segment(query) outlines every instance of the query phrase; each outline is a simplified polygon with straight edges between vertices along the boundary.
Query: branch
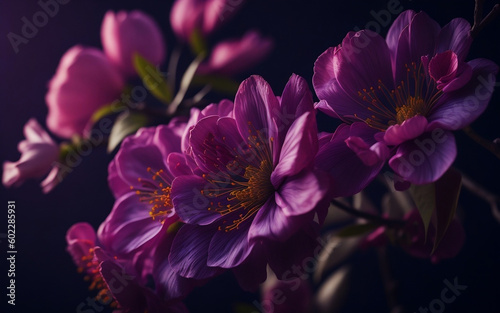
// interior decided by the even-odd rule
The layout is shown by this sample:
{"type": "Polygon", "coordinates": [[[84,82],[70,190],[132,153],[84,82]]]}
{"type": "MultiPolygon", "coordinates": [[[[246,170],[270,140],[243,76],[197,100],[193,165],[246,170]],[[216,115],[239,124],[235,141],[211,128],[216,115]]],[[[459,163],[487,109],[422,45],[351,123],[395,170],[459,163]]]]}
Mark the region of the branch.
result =
{"type": "Polygon", "coordinates": [[[361,218],[381,224],[390,227],[395,227],[393,228],[401,227],[405,225],[405,221],[401,220],[384,218],[380,216],[372,214],[358,210],[339,201],[333,198],[330,203],[334,205],[345,212],[357,217],[361,218]]]}

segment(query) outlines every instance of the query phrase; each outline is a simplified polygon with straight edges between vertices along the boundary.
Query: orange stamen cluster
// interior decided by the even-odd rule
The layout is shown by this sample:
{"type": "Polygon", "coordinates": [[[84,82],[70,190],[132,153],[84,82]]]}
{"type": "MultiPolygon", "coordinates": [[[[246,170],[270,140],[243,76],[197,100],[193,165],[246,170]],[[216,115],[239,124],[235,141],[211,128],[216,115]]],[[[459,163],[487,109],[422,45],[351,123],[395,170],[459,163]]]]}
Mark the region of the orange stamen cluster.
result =
{"type": "Polygon", "coordinates": [[[147,171],[152,174],[152,182],[138,177],[138,181],[142,184],[144,188],[140,190],[136,189],[132,186],[130,188],[135,191],[138,196],[139,194],[139,201],[151,204],[151,209],[149,213],[153,220],[159,218],[162,224],[164,222],[164,218],[173,214],[173,206],[170,194],[171,194],[171,187],[169,181],[170,181],[163,170],[154,171],[148,166],[147,171]]]}
{"type": "Polygon", "coordinates": [[[371,112],[371,116],[363,119],[365,123],[374,128],[383,131],[389,126],[402,123],[408,119],[418,115],[427,116],[442,95],[442,91],[438,90],[436,86],[436,82],[428,77],[423,70],[423,65],[412,62],[410,66],[406,65],[406,80],[402,80],[394,89],[387,88],[381,80],[378,80],[376,87],[372,87],[358,91],[358,95],[361,101],[357,102],[371,112]]]}
{"type": "MultiPolygon", "coordinates": [[[[273,169],[271,146],[273,138],[269,138],[262,132],[254,128],[249,121],[249,134],[247,142],[244,148],[238,151],[234,148],[225,152],[233,158],[227,162],[224,170],[216,174],[202,175],[212,186],[201,191],[202,194],[209,198],[220,198],[216,203],[211,200],[208,210],[217,212],[223,216],[227,216],[232,213],[241,212],[237,215],[231,214],[232,219],[228,220],[223,219],[218,229],[223,230],[227,232],[238,228],[245,221],[252,217],[265,203],[275,190],[270,180],[273,169]],[[225,201],[219,200],[225,195],[225,201]]],[[[227,139],[222,136],[223,143],[227,139]]]]}

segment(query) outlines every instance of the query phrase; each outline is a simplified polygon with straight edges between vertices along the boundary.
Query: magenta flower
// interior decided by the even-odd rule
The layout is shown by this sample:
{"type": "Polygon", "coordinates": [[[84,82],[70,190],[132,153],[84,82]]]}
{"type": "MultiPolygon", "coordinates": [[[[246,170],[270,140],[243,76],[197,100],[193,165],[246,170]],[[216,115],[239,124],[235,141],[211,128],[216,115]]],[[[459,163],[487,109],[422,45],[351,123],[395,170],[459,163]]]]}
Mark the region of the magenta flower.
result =
{"type": "Polygon", "coordinates": [[[187,312],[185,306],[177,300],[167,300],[161,297],[158,292],[146,286],[141,274],[145,268],[137,268],[133,263],[139,263],[143,267],[146,263],[135,262],[141,258],[141,254],[130,259],[119,258],[98,246],[96,234],[92,226],[87,223],[77,223],[68,230],[66,237],[68,245],[67,249],[78,267],[78,271],[86,274],[86,280],[90,281],[90,290],[95,290],[99,293],[94,299],[103,305],[107,305],[117,310],[113,312],[154,312],[158,313],[165,312],[187,312]]]}
{"type": "Polygon", "coordinates": [[[46,101],[49,110],[47,118],[47,125],[50,130],[57,135],[64,138],[70,138],[75,135],[83,136],[88,131],[92,125],[90,121],[92,114],[101,107],[111,103],[118,99],[125,84],[124,80],[118,70],[109,61],[103,52],[94,48],[85,48],[81,46],[75,46],[66,52],[60,62],[55,75],[50,81],[46,101]]]}
{"type": "Polygon", "coordinates": [[[455,19],[442,28],[423,12],[406,11],[399,16],[389,30],[386,40],[377,34],[368,30],[348,33],[340,46],[326,50],[315,62],[313,84],[320,101],[318,108],[333,117],[341,119],[358,129],[355,122],[363,122],[368,126],[361,134],[348,139],[347,144],[362,160],[365,165],[379,168],[377,162],[387,154],[380,145],[387,145],[391,150],[388,155],[390,167],[404,180],[416,184],[422,184],[436,181],[449,167],[456,157],[456,147],[452,131],[462,128],[476,119],[485,109],[490,99],[498,67],[492,62],[483,58],[464,62],[471,43],[469,23],[462,19],[455,19]],[[373,148],[371,143],[360,138],[374,136],[378,146],[373,148]]]}
{"type": "Polygon", "coordinates": [[[153,64],[158,65],[165,59],[165,54],[166,46],[160,28],[152,18],[143,12],[137,11],[126,12],[122,11],[116,13],[108,11],[103,20],[101,28],[101,39],[104,51],[109,60],[127,76],[132,76],[137,74],[133,64],[133,57],[136,52],[153,64]]]}
{"type": "Polygon", "coordinates": [[[52,169],[53,165],[59,158],[59,148],[49,135],[39,124],[35,119],[30,119],[25,125],[23,130],[26,139],[22,141],[18,144],[18,149],[21,154],[20,159],[16,162],[7,161],[3,163],[3,171],[2,182],[5,187],[18,186],[22,184],[26,180],[32,178],[37,178],[46,175],[52,169]]]}
{"type": "Polygon", "coordinates": [[[167,227],[178,220],[173,207],[171,196],[171,182],[176,175],[190,174],[191,170],[185,164],[184,157],[180,152],[180,137],[174,128],[166,125],[141,129],[134,135],[126,138],[122,143],[120,149],[109,166],[109,174],[108,179],[110,187],[116,199],[113,209],[109,215],[99,228],[99,237],[104,247],[118,255],[127,255],[136,251],[159,234],[163,227],[167,227]]]}
{"type": "Polygon", "coordinates": [[[142,272],[141,277],[146,278],[148,274],[153,276],[156,282],[157,293],[166,299],[183,298],[198,283],[179,276],[171,267],[168,261],[168,255],[175,232],[170,229],[178,220],[171,200],[171,184],[174,176],[192,174],[191,169],[187,166],[184,155],[180,153],[180,140],[187,123],[171,123],[167,125],[140,129],[135,135],[125,138],[117,154],[109,166],[109,174],[108,179],[110,187],[116,199],[113,209],[98,230],[98,237],[101,244],[108,252],[121,258],[134,259],[135,267],[151,269],[146,272],[142,272]]]}
{"type": "MultiPolygon", "coordinates": [[[[422,258],[430,258],[433,263],[437,263],[442,260],[455,257],[460,251],[465,241],[465,233],[463,228],[457,218],[453,219],[435,251],[431,255],[436,237],[436,232],[434,227],[431,222],[426,239],[424,225],[418,209],[414,209],[406,214],[404,218],[406,223],[402,229],[398,230],[396,234],[390,236],[404,250],[409,254],[415,257],[422,258]]],[[[382,226],[378,228],[366,238],[363,245],[368,246],[372,245],[375,246],[387,245],[390,241],[386,228],[382,226]]]]}
{"type": "Polygon", "coordinates": [[[260,76],[252,76],[241,84],[236,96],[234,106],[234,117],[209,116],[199,120],[190,132],[190,147],[197,166],[193,175],[177,176],[172,185],[172,202],[181,220],[186,223],[179,231],[174,240],[169,258],[173,268],[185,277],[206,278],[217,274],[221,269],[233,269],[243,288],[250,288],[265,279],[265,266],[268,262],[281,273],[280,261],[289,262],[293,257],[283,259],[284,253],[265,253],[266,249],[277,246],[288,247],[286,253],[293,256],[303,253],[301,244],[293,246],[290,241],[300,242],[305,236],[312,235],[323,219],[328,205],[327,192],[329,187],[324,175],[313,168],[313,159],[317,149],[317,134],[312,96],[305,81],[294,74],[285,87],[280,101],[273,93],[270,86],[260,76]]]}
{"type": "Polygon", "coordinates": [[[254,66],[264,59],[272,51],[274,43],[271,39],[262,37],[257,31],[249,31],[240,39],[223,41],[214,47],[208,60],[200,65],[198,69],[198,74],[221,74],[231,76],[252,68],[254,66]]]}
{"type": "Polygon", "coordinates": [[[191,37],[194,31],[198,31],[202,35],[207,36],[228,19],[244,4],[245,0],[234,1],[224,0],[177,0],[172,7],[170,14],[170,23],[175,34],[186,42],[190,42],[191,37]]]}

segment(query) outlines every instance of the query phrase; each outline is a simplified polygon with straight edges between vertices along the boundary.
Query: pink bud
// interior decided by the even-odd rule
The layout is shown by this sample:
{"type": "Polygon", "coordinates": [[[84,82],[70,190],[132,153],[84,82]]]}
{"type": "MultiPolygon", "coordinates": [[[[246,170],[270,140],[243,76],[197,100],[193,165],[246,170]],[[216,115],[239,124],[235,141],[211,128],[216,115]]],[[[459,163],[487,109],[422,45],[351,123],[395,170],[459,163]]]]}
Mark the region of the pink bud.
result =
{"type": "Polygon", "coordinates": [[[124,86],[124,81],[118,70],[111,64],[102,51],[94,48],[87,48],[80,46],[74,46],[65,53],[61,59],[55,75],[49,83],[49,89],[46,95],[46,102],[48,106],[47,126],[53,133],[65,138],[70,138],[75,135],[83,135],[90,125],[89,121],[93,113],[100,108],[118,99],[124,86]]]}
{"type": "Polygon", "coordinates": [[[136,52],[153,64],[157,65],[163,62],[165,58],[166,45],[159,27],[155,21],[148,15],[139,11],[126,12],[122,11],[115,13],[109,10],[104,17],[101,29],[101,39],[104,51],[106,55],[114,65],[118,67],[125,76],[133,76],[136,72],[133,63],[133,57],[136,52]]]}
{"type": "Polygon", "coordinates": [[[230,76],[250,69],[264,59],[273,49],[273,42],[271,39],[262,37],[257,31],[248,31],[242,38],[230,40],[222,42],[215,46],[208,61],[200,65],[197,73],[204,74],[209,74],[216,73],[230,76]]]}

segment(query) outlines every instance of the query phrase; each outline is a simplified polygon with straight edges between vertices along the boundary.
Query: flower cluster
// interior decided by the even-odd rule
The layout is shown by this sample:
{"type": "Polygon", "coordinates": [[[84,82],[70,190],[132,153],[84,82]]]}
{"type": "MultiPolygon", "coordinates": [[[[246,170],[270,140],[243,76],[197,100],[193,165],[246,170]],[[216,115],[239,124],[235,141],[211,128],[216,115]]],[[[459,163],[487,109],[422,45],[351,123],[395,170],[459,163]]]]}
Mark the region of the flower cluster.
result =
{"type": "MultiPolygon", "coordinates": [[[[472,40],[470,23],[457,17],[442,28],[424,12],[404,11],[394,22],[385,38],[369,30],[348,33],[340,44],[325,51],[315,62],[312,84],[319,100],[315,103],[313,94],[305,78],[292,74],[279,97],[264,78],[254,74],[239,84],[234,96],[206,105],[202,98],[213,88],[225,92],[234,84],[233,75],[252,68],[272,50],[273,43],[252,30],[241,37],[216,44],[210,49],[207,42],[213,32],[241,8],[243,1],[209,0],[177,0],[171,9],[171,27],[181,43],[191,47],[194,59],[179,83],[175,79],[179,51],[173,52],[166,77],[158,70],[167,58],[166,45],[158,25],[147,15],[138,11],[105,14],[101,30],[102,50],[78,45],[66,52],[49,84],[46,99],[48,109],[47,128],[56,135],[73,141],[57,145],[34,119],[25,125],[26,140],[19,143],[20,161],[4,163],[3,184],[8,187],[52,171],[42,184],[47,192],[57,184],[58,169],[54,164],[89,140],[98,121],[104,118],[114,120],[107,150],[117,152],[109,166],[108,183],[116,200],[112,210],[96,232],[88,223],[77,223],[69,229],[67,235],[68,250],[79,270],[87,275],[93,289],[98,290],[97,300],[123,312],[186,312],[182,301],[194,288],[227,271],[231,271],[243,289],[253,291],[273,272],[276,287],[267,287],[263,296],[267,299],[272,288],[284,288],[298,275],[291,268],[316,253],[317,242],[334,197],[351,197],[363,190],[386,167],[394,172],[394,185],[397,190],[411,189],[413,209],[394,221],[394,216],[367,212],[362,208],[346,210],[374,223],[367,229],[376,230],[363,240],[365,246],[396,243],[413,256],[430,258],[434,262],[457,255],[464,241],[464,231],[454,215],[457,202],[441,196],[444,183],[448,197],[458,196],[460,182],[449,171],[457,153],[453,131],[465,127],[483,113],[491,97],[497,65],[486,59],[466,60],[472,40]],[[139,78],[160,103],[149,105],[141,99],[132,103],[123,98],[133,96],[131,81],[139,78]],[[342,122],[334,133],[318,132],[316,117],[317,109],[342,122]],[[207,84],[187,100],[186,95],[199,82],[207,84]],[[420,201],[422,193],[436,200],[429,209],[428,202],[420,201]]],[[[309,310],[311,305],[299,299],[277,309],[282,311],[309,310]]],[[[307,283],[301,280],[304,292],[310,300],[311,291],[307,283]]]]}

